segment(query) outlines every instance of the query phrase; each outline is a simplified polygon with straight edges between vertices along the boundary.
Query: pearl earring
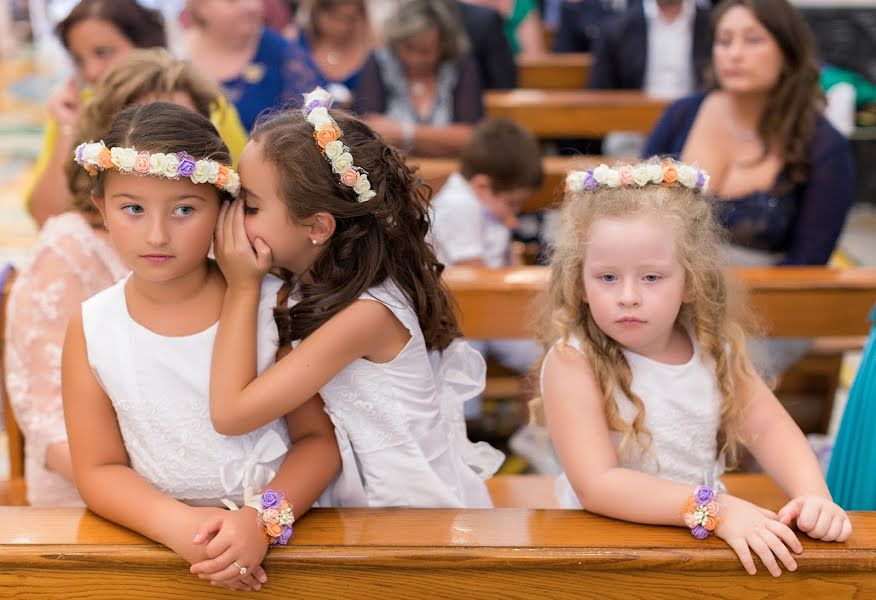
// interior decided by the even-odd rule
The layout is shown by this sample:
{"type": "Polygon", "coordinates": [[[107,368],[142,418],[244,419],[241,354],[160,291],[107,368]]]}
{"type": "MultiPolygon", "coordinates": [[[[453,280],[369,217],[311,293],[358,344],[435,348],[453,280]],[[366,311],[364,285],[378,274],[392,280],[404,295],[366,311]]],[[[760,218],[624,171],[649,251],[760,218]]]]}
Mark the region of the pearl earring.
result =
{"type": "Polygon", "coordinates": [[[312,246],[313,244],[315,247],[318,243],[319,242],[315,239],[311,239],[312,246]]]}

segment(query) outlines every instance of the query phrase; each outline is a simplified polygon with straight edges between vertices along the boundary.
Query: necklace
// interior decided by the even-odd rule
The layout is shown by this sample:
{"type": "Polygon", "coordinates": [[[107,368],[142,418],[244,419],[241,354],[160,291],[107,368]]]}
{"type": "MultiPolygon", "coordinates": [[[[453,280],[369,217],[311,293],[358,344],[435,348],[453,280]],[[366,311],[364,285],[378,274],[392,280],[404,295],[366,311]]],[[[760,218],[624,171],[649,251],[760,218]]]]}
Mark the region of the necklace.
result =
{"type": "Polygon", "coordinates": [[[757,131],[753,129],[744,129],[739,126],[732,117],[728,114],[725,122],[728,130],[735,139],[740,142],[750,142],[756,140],[758,136],[757,131]]]}

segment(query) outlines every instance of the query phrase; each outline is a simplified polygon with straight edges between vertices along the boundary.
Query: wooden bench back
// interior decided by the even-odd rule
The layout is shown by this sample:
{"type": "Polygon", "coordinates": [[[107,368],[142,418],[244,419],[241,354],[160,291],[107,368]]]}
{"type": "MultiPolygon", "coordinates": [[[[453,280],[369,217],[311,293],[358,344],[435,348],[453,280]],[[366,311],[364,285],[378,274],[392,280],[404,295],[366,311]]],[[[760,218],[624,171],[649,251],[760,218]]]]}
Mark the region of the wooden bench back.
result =
{"type": "Polygon", "coordinates": [[[594,59],[590,53],[548,53],[537,56],[520,56],[516,58],[518,79],[517,87],[527,89],[551,89],[582,90],[587,88],[594,59]]]}
{"type": "Polygon", "coordinates": [[[502,117],[514,120],[525,126],[540,139],[563,138],[602,137],[612,131],[632,131],[646,134],[650,132],[668,105],[667,100],[650,97],[639,91],[597,90],[539,90],[518,89],[507,91],[487,91],[484,96],[487,117],[502,117]]]}
{"type": "MultiPolygon", "coordinates": [[[[837,269],[818,267],[731,268],[731,276],[738,278],[747,292],[749,305],[767,334],[774,336],[801,337],[830,337],[865,336],[868,332],[868,315],[876,299],[876,268],[868,267],[837,269]]],[[[532,337],[536,303],[539,293],[548,282],[548,267],[521,267],[501,269],[451,267],[445,270],[444,276],[458,304],[464,336],[477,339],[523,338],[532,337]]]]}
{"type": "MultiPolygon", "coordinates": [[[[841,544],[814,541],[800,534],[804,551],[797,559],[799,570],[773,579],[760,564],[758,576],[751,576],[744,572],[734,552],[719,538],[698,541],[681,528],[640,525],[613,520],[580,511],[509,509],[479,510],[422,509],[315,509],[300,520],[290,546],[271,549],[264,564],[269,578],[262,594],[275,597],[380,599],[400,597],[497,598],[643,598],[647,597],[698,598],[804,597],[810,599],[864,598],[876,595],[876,513],[850,513],[854,533],[848,542],[841,544]]],[[[0,598],[122,598],[236,598],[240,595],[219,590],[190,574],[185,563],[169,550],[81,509],[0,508],[0,550],[4,568],[0,570],[0,598]]]]}

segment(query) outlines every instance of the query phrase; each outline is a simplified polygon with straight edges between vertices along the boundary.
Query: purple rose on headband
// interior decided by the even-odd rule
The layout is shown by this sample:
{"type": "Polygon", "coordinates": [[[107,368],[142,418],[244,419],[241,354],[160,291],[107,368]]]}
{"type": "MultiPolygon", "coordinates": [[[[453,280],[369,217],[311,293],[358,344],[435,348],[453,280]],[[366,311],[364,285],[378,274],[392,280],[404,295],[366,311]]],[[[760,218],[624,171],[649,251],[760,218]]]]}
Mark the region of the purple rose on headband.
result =
{"type": "Polygon", "coordinates": [[[291,538],[293,534],[293,528],[287,525],[288,526],[284,526],[281,535],[277,538],[278,544],[284,545],[288,543],[291,538]]]}
{"type": "Polygon", "coordinates": [[[325,102],[322,99],[316,98],[306,104],[305,111],[308,113],[317,108],[321,107],[328,108],[325,102]]]}
{"type": "Polygon", "coordinates": [[[75,159],[77,163],[81,163],[83,160],[83,152],[86,144],[85,143],[81,143],[81,144],[77,146],[75,154],[75,159]]]}
{"type": "Polygon", "coordinates": [[[710,533],[707,529],[699,525],[698,525],[691,529],[691,531],[694,537],[699,540],[702,540],[708,537],[710,533]]]}
{"type": "Polygon", "coordinates": [[[702,505],[706,504],[713,499],[715,495],[713,490],[706,486],[699,486],[695,492],[695,496],[698,502],[702,505]]]}
{"type": "Polygon", "coordinates": [[[268,489],[262,494],[261,498],[261,502],[263,509],[273,508],[277,508],[281,505],[282,501],[281,495],[272,489],[268,489]]]}
{"type": "Polygon", "coordinates": [[[184,177],[191,177],[195,170],[195,158],[186,152],[179,152],[176,156],[179,161],[178,174],[184,177]]]}
{"type": "Polygon", "coordinates": [[[594,190],[598,187],[598,183],[593,175],[593,169],[590,169],[585,172],[585,178],[583,184],[584,189],[588,191],[594,190]]]}
{"type": "Polygon", "coordinates": [[[701,189],[704,187],[705,183],[705,177],[702,171],[698,171],[697,180],[697,185],[696,183],[697,188],[701,189]]]}

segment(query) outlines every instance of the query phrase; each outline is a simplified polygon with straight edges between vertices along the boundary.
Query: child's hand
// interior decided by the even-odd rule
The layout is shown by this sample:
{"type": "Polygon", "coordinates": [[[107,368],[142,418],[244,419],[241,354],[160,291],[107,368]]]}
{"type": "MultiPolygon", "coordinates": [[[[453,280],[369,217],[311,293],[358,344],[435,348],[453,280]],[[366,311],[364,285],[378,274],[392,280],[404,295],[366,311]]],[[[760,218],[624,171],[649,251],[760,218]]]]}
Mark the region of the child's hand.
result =
{"type": "Polygon", "coordinates": [[[848,539],[852,531],[852,527],[847,514],[843,509],[826,497],[811,495],[794,498],[780,510],[778,516],[782,523],[789,525],[796,520],[797,528],[806,533],[814,539],[843,542],[848,539]]]}
{"type": "Polygon", "coordinates": [[[256,591],[268,580],[261,565],[268,549],[268,544],[263,531],[257,524],[257,512],[251,507],[245,507],[236,511],[224,511],[223,514],[212,517],[202,524],[193,540],[194,544],[206,544],[206,553],[209,558],[191,566],[191,572],[218,584],[228,583],[240,580],[249,583],[256,591]],[[247,575],[240,576],[240,567],[245,567],[248,571],[247,575]],[[250,581],[254,575],[257,581],[250,581]]]}
{"type": "MultiPolygon", "coordinates": [[[[179,555],[190,564],[195,564],[209,559],[205,545],[193,543],[192,537],[198,532],[205,521],[212,519],[220,519],[230,511],[224,509],[201,507],[187,507],[179,520],[175,521],[174,533],[171,539],[162,540],[168,547],[179,555]]],[[[258,590],[266,578],[262,568],[259,565],[257,569],[251,569],[246,577],[217,584],[232,590],[258,590]]]]}
{"type": "Polygon", "coordinates": [[[720,506],[719,523],[715,531],[716,535],[725,540],[737,554],[748,574],[756,574],[756,569],[749,548],[755,552],[773,576],[781,576],[781,569],[777,563],[776,558],[780,560],[790,572],[796,570],[797,564],[789,549],[797,554],[802,553],[802,545],[787,525],[777,519],[776,514],[734,496],[723,494],[718,499],[720,506]]]}
{"type": "Polygon", "coordinates": [[[222,205],[215,230],[214,253],[229,287],[252,285],[259,289],[263,278],[270,268],[272,261],[271,250],[261,238],[256,238],[251,244],[244,227],[244,202],[239,199],[222,205]]]}
{"type": "Polygon", "coordinates": [[[68,136],[72,135],[72,129],[75,125],[79,117],[81,106],[79,85],[75,77],[73,77],[55,91],[49,100],[48,109],[53,118],[56,120],[62,133],[68,136]]]}

